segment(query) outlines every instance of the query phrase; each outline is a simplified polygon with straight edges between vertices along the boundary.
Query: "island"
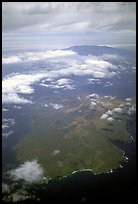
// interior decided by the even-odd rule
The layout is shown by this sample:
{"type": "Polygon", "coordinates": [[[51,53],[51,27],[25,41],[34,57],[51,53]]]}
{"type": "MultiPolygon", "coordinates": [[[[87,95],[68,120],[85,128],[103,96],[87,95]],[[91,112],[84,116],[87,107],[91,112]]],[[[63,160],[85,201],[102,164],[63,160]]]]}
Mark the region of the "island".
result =
{"type": "Polygon", "coordinates": [[[128,131],[127,127],[131,120],[134,120],[136,106],[135,99],[123,99],[111,96],[104,96],[93,93],[89,94],[83,94],[67,96],[65,95],[60,95],[56,97],[44,97],[32,106],[32,119],[30,132],[23,137],[13,148],[16,154],[17,161],[20,163],[36,159],[40,163],[44,170],[44,174],[47,179],[59,178],[74,173],[72,172],[89,170],[95,174],[112,172],[115,168],[122,167],[123,162],[127,161],[128,158],[125,156],[125,152],[119,148],[116,141],[125,142],[123,143],[131,142],[133,139],[128,131]]]}

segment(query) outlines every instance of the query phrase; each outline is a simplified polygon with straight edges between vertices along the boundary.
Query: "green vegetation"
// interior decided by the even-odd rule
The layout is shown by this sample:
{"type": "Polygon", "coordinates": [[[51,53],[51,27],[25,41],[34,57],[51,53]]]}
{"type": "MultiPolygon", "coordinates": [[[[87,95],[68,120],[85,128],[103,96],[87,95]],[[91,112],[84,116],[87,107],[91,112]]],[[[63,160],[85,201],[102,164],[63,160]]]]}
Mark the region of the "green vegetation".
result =
{"type": "MultiPolygon", "coordinates": [[[[52,99],[52,103],[59,101],[64,107],[63,109],[55,110],[51,106],[47,107],[44,106],[46,100],[41,101],[32,107],[32,111],[33,115],[32,120],[32,126],[31,130],[19,143],[14,146],[14,150],[16,151],[17,159],[21,163],[27,160],[38,159],[39,163],[44,167],[45,176],[52,178],[63,176],[77,170],[90,169],[94,173],[108,172],[117,167],[125,160],[122,150],[110,141],[113,140],[119,140],[124,142],[128,142],[132,139],[126,127],[131,118],[128,114],[123,114],[115,113],[113,122],[105,119],[100,119],[101,115],[109,109],[112,110],[121,104],[125,105],[126,101],[119,99],[110,100],[103,97],[99,97],[97,104],[94,109],[90,108],[91,101],[89,97],[83,96],[80,101],[70,96],[70,98],[60,97],[60,99],[52,99]]],[[[125,111],[127,111],[127,107],[125,107],[125,111]]]]}

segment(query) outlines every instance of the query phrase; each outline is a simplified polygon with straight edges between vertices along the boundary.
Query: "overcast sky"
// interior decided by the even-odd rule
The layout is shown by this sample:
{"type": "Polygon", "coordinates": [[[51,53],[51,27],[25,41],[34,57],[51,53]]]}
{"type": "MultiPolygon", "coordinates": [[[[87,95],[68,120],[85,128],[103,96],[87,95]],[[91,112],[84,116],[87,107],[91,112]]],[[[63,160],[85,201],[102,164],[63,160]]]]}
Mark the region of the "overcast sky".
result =
{"type": "Polygon", "coordinates": [[[3,44],[3,50],[10,49],[29,49],[33,48],[40,49],[49,49],[54,48],[58,49],[74,45],[123,45],[125,46],[130,45],[134,45],[136,41],[136,3],[134,2],[64,2],[2,2],[2,22],[3,44]]]}

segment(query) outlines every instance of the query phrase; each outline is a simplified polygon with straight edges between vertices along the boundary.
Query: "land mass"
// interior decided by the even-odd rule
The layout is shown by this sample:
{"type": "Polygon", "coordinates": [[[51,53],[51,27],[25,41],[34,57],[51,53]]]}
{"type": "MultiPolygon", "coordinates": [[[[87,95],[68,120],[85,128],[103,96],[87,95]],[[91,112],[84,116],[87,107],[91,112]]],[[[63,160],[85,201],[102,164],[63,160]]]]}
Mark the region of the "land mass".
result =
{"type": "Polygon", "coordinates": [[[124,99],[121,99],[108,96],[100,96],[96,94],[86,95],[83,94],[77,97],[75,96],[60,96],[56,98],[44,98],[36,104],[32,106],[32,120],[31,131],[20,140],[13,148],[16,153],[17,160],[21,163],[30,160],[37,159],[44,169],[44,173],[47,178],[55,178],[64,176],[73,172],[88,169],[95,173],[107,173],[120,166],[126,159],[123,151],[114,143],[112,141],[130,142],[132,138],[127,129],[127,126],[132,119],[134,119],[135,101],[133,99],[129,102],[124,99]],[[55,107],[54,104],[58,104],[55,107]]]}

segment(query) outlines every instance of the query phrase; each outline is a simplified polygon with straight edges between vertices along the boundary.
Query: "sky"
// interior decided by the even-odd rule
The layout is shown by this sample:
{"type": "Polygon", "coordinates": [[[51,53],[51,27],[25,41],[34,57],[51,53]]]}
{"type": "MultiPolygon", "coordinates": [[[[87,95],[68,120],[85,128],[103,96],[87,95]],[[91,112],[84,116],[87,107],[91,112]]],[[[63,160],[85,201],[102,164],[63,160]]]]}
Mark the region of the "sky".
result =
{"type": "Polygon", "coordinates": [[[41,50],[56,49],[60,49],[76,45],[99,45],[124,46],[128,46],[135,45],[136,41],[136,2],[2,2],[2,31],[3,41],[2,45],[4,50],[28,49],[37,49],[41,50]]]}

